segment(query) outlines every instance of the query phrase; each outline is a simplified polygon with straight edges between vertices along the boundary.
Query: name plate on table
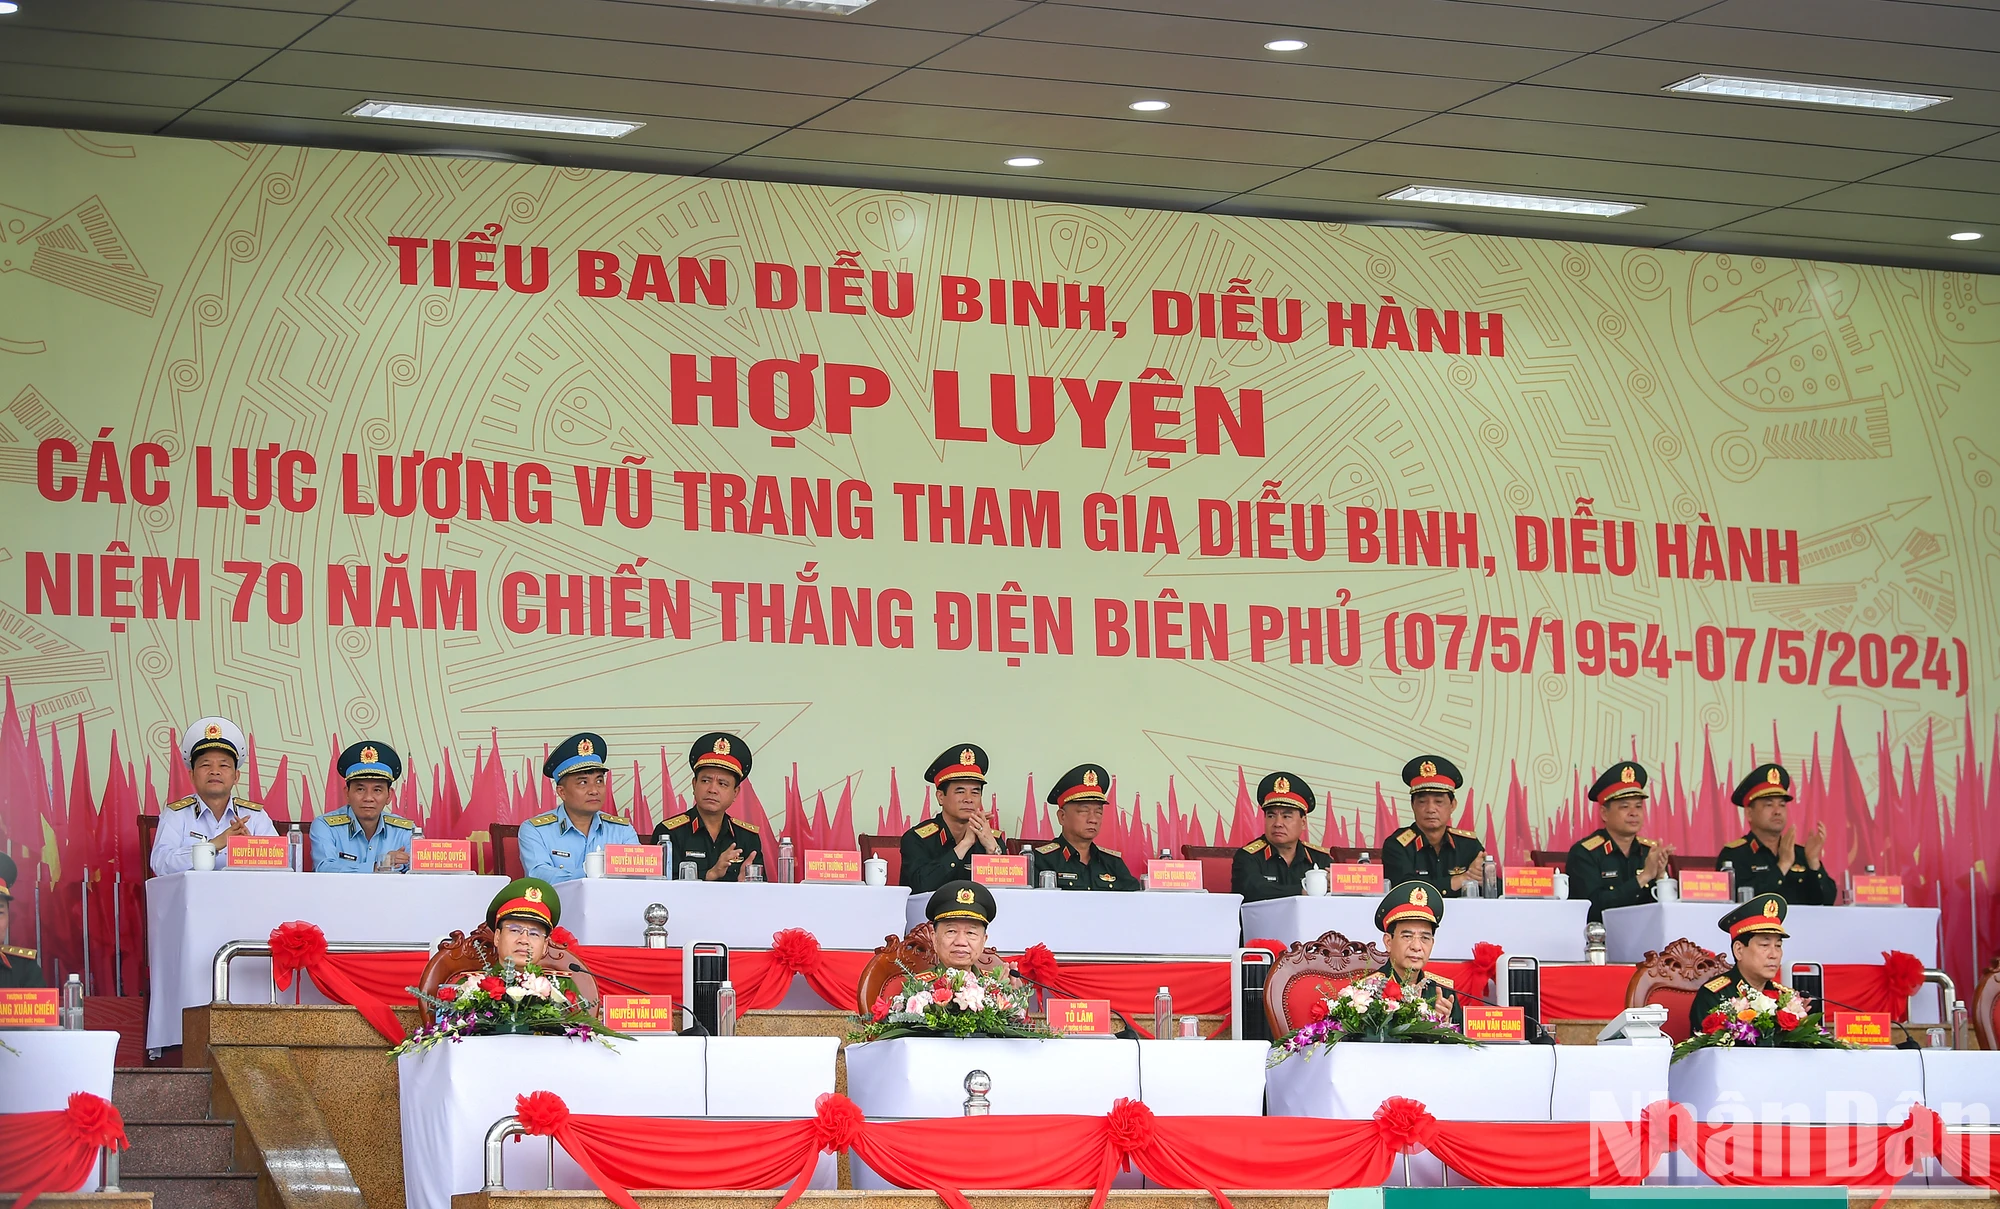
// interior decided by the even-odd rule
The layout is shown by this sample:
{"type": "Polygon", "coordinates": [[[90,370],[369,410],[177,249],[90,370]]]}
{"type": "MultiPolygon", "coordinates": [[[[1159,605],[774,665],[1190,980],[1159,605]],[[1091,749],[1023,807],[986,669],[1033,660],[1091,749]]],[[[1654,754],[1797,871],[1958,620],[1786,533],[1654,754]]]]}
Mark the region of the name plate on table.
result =
{"type": "Polygon", "coordinates": [[[1525,1017],[1523,1008],[1465,1004],[1462,1008],[1465,1037],[1484,1043],[1525,1042],[1525,1017]]]}
{"type": "Polygon", "coordinates": [[[862,861],[859,851],[804,849],[802,881],[810,883],[860,883],[862,879],[862,861]]]}
{"type": "Polygon", "coordinates": [[[658,878],[664,875],[664,851],[659,845],[629,844],[608,844],[603,847],[605,876],[609,878],[658,878]]]}
{"type": "Polygon", "coordinates": [[[59,1027],[59,988],[0,988],[0,1029],[54,1029],[59,1027]]]}
{"type": "Polygon", "coordinates": [[[225,847],[228,868],[246,870],[289,870],[286,838],[275,836],[251,836],[235,836],[228,840],[225,847]]]}
{"type": "Polygon", "coordinates": [[[1200,892],[1205,890],[1200,861],[1188,860],[1158,859],[1148,860],[1147,871],[1147,889],[1151,891],[1200,892]]]}
{"type": "Polygon", "coordinates": [[[1054,1033],[1064,1036],[1108,1036],[1116,1032],[1109,999],[1078,999],[1048,998],[1046,1025],[1054,1033]]]}
{"type": "Polygon", "coordinates": [[[1356,895],[1379,896],[1387,890],[1385,875],[1380,866],[1370,863],[1331,864],[1326,871],[1329,879],[1328,890],[1329,895],[1356,895]]]}
{"type": "Polygon", "coordinates": [[[1503,896],[1513,898],[1551,898],[1555,897],[1554,868],[1529,867],[1507,868],[1504,873],[1503,896]]]}
{"type": "Polygon", "coordinates": [[[411,873],[470,873],[472,869],[471,840],[420,838],[412,841],[409,854],[410,863],[409,868],[411,873]]]}
{"type": "Polygon", "coordinates": [[[1880,906],[1901,906],[1904,901],[1904,886],[1901,878],[1894,875],[1856,874],[1853,878],[1853,905],[1880,906]]]}
{"type": "Polygon", "coordinates": [[[984,885],[1024,887],[1029,885],[1028,868],[1028,858],[1024,855],[996,855],[981,853],[973,856],[971,863],[971,880],[984,885]]]}
{"type": "Polygon", "coordinates": [[[1679,897],[1681,901],[1727,903],[1732,901],[1729,872],[1725,870],[1711,870],[1685,869],[1679,873],[1679,897]]]}
{"type": "Polygon", "coordinates": [[[1836,1040],[1867,1046],[1889,1046],[1895,1044],[1889,1015],[1884,1013],[1835,1011],[1827,1015],[1836,1040]]]}
{"type": "Polygon", "coordinates": [[[631,1034],[676,1032],[679,1013],[669,996],[606,994],[602,999],[604,1022],[610,1029],[631,1034]]]}

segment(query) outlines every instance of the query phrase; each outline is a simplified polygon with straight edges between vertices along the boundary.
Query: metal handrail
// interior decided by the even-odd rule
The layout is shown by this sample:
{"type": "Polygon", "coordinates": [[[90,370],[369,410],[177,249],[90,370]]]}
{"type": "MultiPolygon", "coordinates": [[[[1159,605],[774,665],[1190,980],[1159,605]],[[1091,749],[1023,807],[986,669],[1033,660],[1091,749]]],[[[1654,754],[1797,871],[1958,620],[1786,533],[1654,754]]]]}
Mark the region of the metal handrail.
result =
{"type": "MultiPolygon", "coordinates": [[[[235,940],[226,943],[217,950],[212,967],[212,1004],[226,1004],[230,1002],[230,963],[237,957],[270,956],[272,951],[268,940],[235,940]]],[[[332,953],[394,952],[429,952],[433,945],[420,942],[338,942],[328,941],[325,949],[332,953]]],[[[269,1002],[275,1005],[277,992],[273,973],[269,1002]]]]}

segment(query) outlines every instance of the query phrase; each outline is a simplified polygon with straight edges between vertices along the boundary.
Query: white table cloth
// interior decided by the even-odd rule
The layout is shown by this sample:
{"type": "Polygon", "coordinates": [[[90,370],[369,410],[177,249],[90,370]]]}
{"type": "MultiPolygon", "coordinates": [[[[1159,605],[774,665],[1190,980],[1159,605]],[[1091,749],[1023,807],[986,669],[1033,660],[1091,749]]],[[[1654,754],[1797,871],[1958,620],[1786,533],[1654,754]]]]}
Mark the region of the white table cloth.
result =
{"type": "Polygon", "coordinates": [[[887,935],[902,935],[907,889],[847,884],[758,884],[606,878],[570,881],[557,885],[564,907],[563,924],[585,944],[631,946],[643,945],[646,906],[657,901],[668,909],[668,944],[675,948],[692,941],[720,942],[734,948],[769,950],[774,932],[795,926],[811,931],[824,949],[871,951],[882,945],[887,935]]]}
{"type": "MultiPolygon", "coordinates": [[[[450,1209],[452,1194],[475,1192],[484,1187],[483,1140],[492,1123],[514,1113],[517,1095],[543,1089],[561,1096],[572,1112],[640,1116],[736,1116],[811,1117],[816,1096],[834,1090],[836,1038],[754,1038],[648,1037],[616,1041],[617,1053],[595,1043],[543,1037],[483,1037],[398,1058],[406,1203],[410,1209],[450,1209]]],[[[550,1182],[548,1142],[529,1139],[505,1144],[503,1171],[508,1188],[547,1188],[550,1182]]],[[[557,1148],[554,1175],[556,1188],[592,1188],[576,1164],[557,1148]]],[[[812,1186],[834,1188],[836,1166],[823,1160],[812,1186]]]]}
{"type": "Polygon", "coordinates": [[[1275,1116],[1307,1116],[1334,1119],[1367,1119],[1392,1095],[1419,1100],[1440,1120],[1533,1121],[1637,1121],[1646,1105],[1667,1096],[1669,1044],[1621,1043],[1593,1047],[1498,1044],[1475,1047],[1347,1042],[1310,1054],[1294,1054],[1266,1073],[1268,1112],[1275,1116]]]}
{"type": "MultiPolygon", "coordinates": [[[[458,929],[468,930],[482,921],[491,898],[507,883],[505,878],[471,875],[345,875],[220,869],[155,877],[146,882],[151,987],[147,1034],[148,1048],[165,1048],[181,1043],[183,1009],[211,1002],[213,961],[219,947],[232,940],[263,940],[280,923],[302,920],[319,925],[329,941],[431,943],[458,929]]],[[[247,957],[232,964],[231,1000],[238,1002],[267,1002],[270,994],[269,960],[247,957]]]]}
{"type": "Polygon", "coordinates": [[[1668,1081],[1673,1100],[1687,1105],[1698,1121],[1720,1123],[1743,1121],[1831,1124],[1898,1124],[1907,1117],[1908,1107],[1924,1096],[1924,1065],[1920,1051],[1887,1049],[1848,1051],[1714,1047],[1694,1053],[1673,1066],[1668,1081]]]}
{"type": "Polygon", "coordinates": [[[1923,1074],[1923,1102],[1942,1117],[1946,1125],[1985,1124],[2000,1122],[2000,1052],[1927,1049],[1920,1051],[1923,1074]]]}
{"type": "MultiPolygon", "coordinates": [[[[112,1097],[114,1058],[119,1037],[115,1031],[0,1030],[0,1040],[18,1053],[0,1049],[0,1115],[65,1110],[70,1094],[84,1091],[108,1100],[112,1097]]],[[[96,1167],[78,1187],[59,1191],[96,1191],[101,1185],[100,1169],[96,1167]]]]}
{"type": "MultiPolygon", "coordinates": [[[[1792,906],[1786,915],[1786,963],[1879,964],[1885,951],[1898,950],[1913,954],[1928,968],[1937,967],[1939,910],[1931,907],[1792,906]]],[[[1613,963],[1638,963],[1650,951],[1661,951],[1674,939],[1685,938],[1713,951],[1726,951],[1727,938],[1715,923],[1729,909],[1725,904],[1676,902],[1610,909],[1604,915],[1608,958],[1613,963]]],[[[1911,1019],[1915,1024],[1939,1020],[1936,989],[1926,985],[1911,998],[1911,1019]]]]}
{"type": "MultiPolygon", "coordinates": [[[[1586,900],[1504,899],[1449,899],[1438,934],[1433,959],[1448,961],[1470,960],[1474,946],[1482,941],[1498,945],[1509,955],[1533,956],[1543,961],[1581,962],[1586,958],[1585,935],[1589,905],[1586,900]]],[[[1245,904],[1241,910],[1243,934],[1248,939],[1269,938],[1288,943],[1314,940],[1328,931],[1339,931],[1351,941],[1380,943],[1381,932],[1373,923],[1378,897],[1329,895],[1316,897],[1300,896],[1245,904]]]]}
{"type": "MultiPolygon", "coordinates": [[[[1231,955],[1238,948],[1240,895],[1179,892],[1074,892],[1004,887],[993,889],[998,913],[989,931],[989,943],[1001,952],[1014,953],[1040,942],[1058,953],[1169,954],[1189,956],[1231,955]]],[[[924,922],[929,894],[911,894],[905,920],[907,928],[924,922]]]]}
{"type": "MultiPolygon", "coordinates": [[[[991,1075],[990,1099],[994,1115],[1071,1114],[1102,1115],[1121,1097],[1144,1101],[1157,1113],[1172,1115],[1262,1115],[1265,1043],[1224,1041],[1128,1041],[1113,1039],[1007,1040],[1003,1039],[909,1038],[848,1046],[846,1050],[848,1094],[870,1119],[957,1117],[963,1112],[965,1074],[976,1068],[991,1075]]],[[[856,1159],[851,1172],[856,1189],[895,1188],[856,1159]]],[[[1144,1186],[1136,1172],[1120,1176],[1116,1187],[1144,1186]]]]}

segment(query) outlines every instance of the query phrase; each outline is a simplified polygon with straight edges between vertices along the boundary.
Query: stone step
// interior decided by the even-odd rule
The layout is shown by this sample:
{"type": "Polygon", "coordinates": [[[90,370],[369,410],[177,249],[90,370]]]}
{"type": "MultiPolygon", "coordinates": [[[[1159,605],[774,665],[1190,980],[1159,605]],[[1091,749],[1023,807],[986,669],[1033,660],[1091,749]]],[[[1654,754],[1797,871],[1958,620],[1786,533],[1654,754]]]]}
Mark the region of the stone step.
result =
{"type": "Polygon", "coordinates": [[[201,1175],[121,1175],[120,1188],[127,1192],[152,1193],[154,1209],[257,1209],[257,1175],[250,1173],[216,1173],[201,1175]]]}
{"type": "Polygon", "coordinates": [[[211,1072],[205,1069],[159,1068],[119,1068],[115,1070],[112,1101],[126,1122],[182,1121],[203,1119],[209,1116],[211,1100],[211,1072]]]}
{"type": "Polygon", "coordinates": [[[200,1119],[127,1123],[126,1132],[131,1145],[130,1150],[121,1155],[121,1170],[135,1176],[219,1174],[229,1172],[233,1162],[234,1122],[200,1119]]]}

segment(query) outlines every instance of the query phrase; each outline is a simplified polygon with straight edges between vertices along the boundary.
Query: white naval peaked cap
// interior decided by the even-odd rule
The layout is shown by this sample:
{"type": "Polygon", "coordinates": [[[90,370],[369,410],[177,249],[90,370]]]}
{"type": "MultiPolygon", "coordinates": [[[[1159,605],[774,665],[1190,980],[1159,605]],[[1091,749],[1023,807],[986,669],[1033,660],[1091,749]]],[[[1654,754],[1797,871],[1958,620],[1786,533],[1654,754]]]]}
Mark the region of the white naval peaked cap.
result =
{"type": "Polygon", "coordinates": [[[227,718],[212,716],[199,719],[186,728],[181,743],[181,751],[184,762],[191,768],[195,757],[204,751],[213,750],[228,751],[240,764],[247,750],[247,740],[241,729],[227,718]]]}

